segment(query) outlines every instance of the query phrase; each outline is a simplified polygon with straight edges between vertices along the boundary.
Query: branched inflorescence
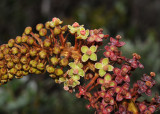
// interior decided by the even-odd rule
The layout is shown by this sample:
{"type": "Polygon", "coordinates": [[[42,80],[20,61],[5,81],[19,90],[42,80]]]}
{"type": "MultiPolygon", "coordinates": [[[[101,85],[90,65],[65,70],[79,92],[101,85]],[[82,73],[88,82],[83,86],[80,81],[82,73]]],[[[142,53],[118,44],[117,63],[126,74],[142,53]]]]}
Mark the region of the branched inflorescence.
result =
{"type": "Polygon", "coordinates": [[[140,96],[144,93],[149,96],[151,95],[151,89],[156,83],[154,79],[155,73],[151,71],[150,75],[144,74],[142,78],[135,83],[134,84],[132,89],[130,86],[130,77],[133,71],[138,68],[143,68],[143,66],[140,62],[140,55],[133,53],[133,58],[129,59],[122,55],[122,52],[118,49],[126,43],[121,41],[120,42],[121,36],[117,34],[116,38],[109,37],[109,35],[104,35],[102,29],[86,30],[83,25],[79,25],[76,21],[73,25],[66,25],[62,26],[62,21],[58,18],[53,18],[52,21],[45,22],[45,25],[41,24],[37,24],[36,29],[39,33],[34,33],[31,27],[26,27],[22,36],[18,36],[14,39],[9,39],[8,44],[4,44],[0,46],[0,83],[1,85],[5,84],[14,78],[21,78],[29,74],[40,74],[48,72],[50,77],[54,79],[56,83],[63,83],[66,91],[72,92],[76,92],[76,96],[79,98],[83,97],[89,101],[87,108],[91,107],[96,109],[96,113],[101,114],[107,114],[111,113],[122,114],[134,114],[143,113],[148,114],[153,113],[159,108],[160,102],[160,96],[156,95],[150,102],[146,101],[141,102],[137,100],[140,96]],[[98,58],[97,53],[103,41],[108,39],[110,40],[105,47],[104,58],[98,58]],[[75,41],[74,45],[67,41],[68,39],[74,37],[75,41]]]}

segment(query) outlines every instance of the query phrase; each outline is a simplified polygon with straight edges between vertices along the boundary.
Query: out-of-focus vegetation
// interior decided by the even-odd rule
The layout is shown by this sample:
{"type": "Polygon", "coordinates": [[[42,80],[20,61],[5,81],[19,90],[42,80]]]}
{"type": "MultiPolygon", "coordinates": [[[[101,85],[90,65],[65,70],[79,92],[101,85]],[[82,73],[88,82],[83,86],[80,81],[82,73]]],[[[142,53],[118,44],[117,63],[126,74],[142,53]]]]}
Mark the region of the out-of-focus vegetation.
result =
{"type": "MultiPolygon", "coordinates": [[[[122,49],[125,56],[130,57],[133,52],[136,52],[142,56],[141,62],[144,64],[145,68],[144,70],[137,70],[135,74],[132,75],[132,80],[139,79],[143,72],[150,73],[148,72],[153,71],[157,73],[157,77],[155,77],[158,82],[158,84],[154,90],[153,93],[160,90],[160,38],[160,20],[160,1],[158,0],[87,0],[44,0],[0,0],[0,44],[7,43],[8,40],[22,34],[25,27],[30,26],[35,27],[39,23],[43,23],[49,20],[53,17],[58,17],[64,20],[64,24],[71,24],[75,21],[85,25],[86,27],[91,29],[98,28],[103,28],[105,33],[109,34],[114,37],[117,33],[123,36],[123,40],[127,43],[122,49]]],[[[51,78],[46,74],[42,75],[33,75],[25,77],[19,80],[18,79],[11,82],[6,85],[0,87],[0,113],[5,114],[40,114],[44,113],[49,114],[79,114],[83,113],[86,114],[93,113],[93,110],[88,111],[85,107],[86,102],[82,99],[76,99],[75,95],[64,91],[62,87],[55,84],[51,78]]],[[[141,98],[142,101],[145,98],[150,99],[146,96],[141,98]]]]}

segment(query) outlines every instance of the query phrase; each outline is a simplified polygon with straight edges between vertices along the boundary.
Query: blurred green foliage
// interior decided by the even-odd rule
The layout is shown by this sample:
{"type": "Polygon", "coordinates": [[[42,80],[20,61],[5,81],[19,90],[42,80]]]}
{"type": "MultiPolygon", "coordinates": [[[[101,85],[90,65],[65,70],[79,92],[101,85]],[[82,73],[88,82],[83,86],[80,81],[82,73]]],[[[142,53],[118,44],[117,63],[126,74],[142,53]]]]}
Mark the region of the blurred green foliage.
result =
{"type": "MultiPolygon", "coordinates": [[[[98,28],[103,28],[105,33],[110,35],[110,36],[114,37],[118,34],[122,35],[123,39],[127,44],[121,49],[124,55],[131,58],[132,53],[136,52],[142,56],[141,62],[144,64],[145,68],[144,70],[136,70],[132,77],[132,81],[133,80],[139,79],[143,72],[148,73],[152,70],[158,74],[155,78],[158,82],[156,87],[154,89],[153,93],[160,90],[160,55],[159,51],[160,47],[160,20],[160,6],[159,8],[160,0],[131,0],[133,1],[125,0],[78,0],[80,1],[72,0],[22,0],[1,0],[0,3],[0,44],[7,43],[8,40],[22,34],[25,27],[30,26],[35,27],[39,23],[43,23],[55,16],[60,18],[64,20],[64,24],[71,24],[75,21],[85,25],[86,27],[91,29],[98,28]]],[[[85,109],[85,105],[88,102],[83,99],[76,99],[75,95],[64,91],[62,86],[56,85],[50,77],[46,74],[41,76],[34,75],[10,82],[0,88],[0,113],[5,114],[40,114],[44,113],[49,114],[79,114],[83,113],[86,114],[93,113],[93,110],[89,110],[85,109]]],[[[142,100],[146,98],[149,100],[149,98],[145,96],[140,99],[142,100]]]]}

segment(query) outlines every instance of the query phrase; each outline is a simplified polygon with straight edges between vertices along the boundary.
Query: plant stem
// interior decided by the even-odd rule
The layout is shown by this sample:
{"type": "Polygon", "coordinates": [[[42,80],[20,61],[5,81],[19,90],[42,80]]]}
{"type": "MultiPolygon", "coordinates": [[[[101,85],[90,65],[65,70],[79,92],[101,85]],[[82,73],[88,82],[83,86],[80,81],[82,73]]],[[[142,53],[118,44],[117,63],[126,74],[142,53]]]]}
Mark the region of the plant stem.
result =
{"type": "Polygon", "coordinates": [[[85,88],[86,91],[90,85],[91,86],[99,76],[98,73],[95,73],[95,75],[92,79],[87,85],[85,88]]]}

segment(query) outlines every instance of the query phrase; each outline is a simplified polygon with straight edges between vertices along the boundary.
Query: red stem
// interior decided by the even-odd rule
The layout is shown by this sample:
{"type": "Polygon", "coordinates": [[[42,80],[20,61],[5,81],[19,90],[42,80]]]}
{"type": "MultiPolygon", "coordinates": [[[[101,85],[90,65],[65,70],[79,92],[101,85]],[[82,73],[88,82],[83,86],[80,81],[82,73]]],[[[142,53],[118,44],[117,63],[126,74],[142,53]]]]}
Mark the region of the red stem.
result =
{"type": "Polygon", "coordinates": [[[99,76],[96,72],[95,75],[92,79],[87,85],[85,88],[86,91],[90,85],[91,86],[99,76]]]}

